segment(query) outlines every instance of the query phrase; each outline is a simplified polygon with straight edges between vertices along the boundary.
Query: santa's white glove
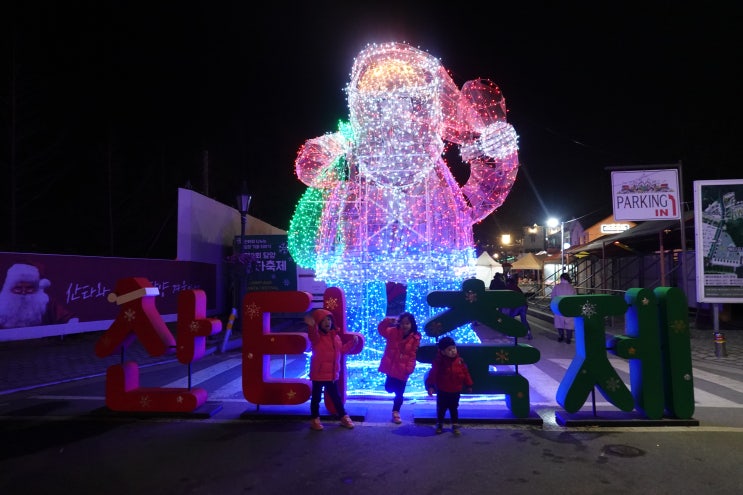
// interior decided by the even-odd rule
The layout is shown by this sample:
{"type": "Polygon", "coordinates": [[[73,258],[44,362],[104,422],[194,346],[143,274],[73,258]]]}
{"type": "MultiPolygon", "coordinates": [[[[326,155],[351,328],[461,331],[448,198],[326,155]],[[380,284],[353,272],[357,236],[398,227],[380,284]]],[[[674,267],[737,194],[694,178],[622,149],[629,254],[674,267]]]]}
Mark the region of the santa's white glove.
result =
{"type": "Polygon", "coordinates": [[[503,121],[497,121],[488,125],[482,130],[479,138],[469,143],[462,144],[460,148],[460,153],[464,161],[469,161],[484,156],[497,160],[502,160],[510,156],[518,151],[518,136],[513,126],[503,121]]]}

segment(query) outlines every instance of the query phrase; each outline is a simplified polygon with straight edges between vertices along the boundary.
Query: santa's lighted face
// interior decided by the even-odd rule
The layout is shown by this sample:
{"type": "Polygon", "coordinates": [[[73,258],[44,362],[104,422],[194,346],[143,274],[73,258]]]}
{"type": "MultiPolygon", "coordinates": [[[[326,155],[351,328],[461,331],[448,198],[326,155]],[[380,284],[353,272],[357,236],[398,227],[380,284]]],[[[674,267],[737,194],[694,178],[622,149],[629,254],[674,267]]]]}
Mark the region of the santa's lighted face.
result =
{"type": "Polygon", "coordinates": [[[348,87],[350,118],[356,142],[356,157],[358,169],[363,177],[374,180],[378,185],[398,187],[406,186],[420,181],[431,171],[444,146],[440,134],[442,114],[439,96],[442,83],[439,77],[440,64],[438,60],[426,53],[401,44],[390,44],[382,47],[371,47],[360,54],[352,71],[352,79],[348,87]]]}

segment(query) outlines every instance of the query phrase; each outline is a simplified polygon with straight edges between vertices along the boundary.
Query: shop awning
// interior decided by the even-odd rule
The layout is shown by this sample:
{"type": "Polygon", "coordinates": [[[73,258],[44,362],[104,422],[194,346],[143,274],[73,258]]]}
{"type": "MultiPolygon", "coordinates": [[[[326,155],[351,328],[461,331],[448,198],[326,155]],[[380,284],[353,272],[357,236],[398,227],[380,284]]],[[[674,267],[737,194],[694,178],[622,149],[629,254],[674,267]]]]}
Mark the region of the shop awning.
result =
{"type": "MultiPolygon", "coordinates": [[[[661,241],[660,235],[663,234],[663,250],[681,249],[680,220],[655,220],[643,222],[632,228],[618,234],[604,236],[585,244],[573,246],[565,251],[569,256],[584,257],[590,255],[601,257],[617,257],[649,254],[660,251],[661,241]]],[[[693,210],[685,213],[685,225],[687,249],[694,243],[694,217],[693,210]]]]}

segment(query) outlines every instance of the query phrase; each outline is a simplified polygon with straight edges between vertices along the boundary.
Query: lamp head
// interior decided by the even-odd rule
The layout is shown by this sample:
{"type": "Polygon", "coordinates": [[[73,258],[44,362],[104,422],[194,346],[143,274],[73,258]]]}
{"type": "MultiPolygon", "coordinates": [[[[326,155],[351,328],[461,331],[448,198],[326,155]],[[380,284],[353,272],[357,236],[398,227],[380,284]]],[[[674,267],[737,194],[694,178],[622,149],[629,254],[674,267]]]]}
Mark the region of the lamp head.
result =
{"type": "Polygon", "coordinates": [[[243,181],[240,193],[236,197],[236,201],[238,209],[241,215],[246,215],[248,211],[252,197],[247,191],[247,184],[243,181]]]}

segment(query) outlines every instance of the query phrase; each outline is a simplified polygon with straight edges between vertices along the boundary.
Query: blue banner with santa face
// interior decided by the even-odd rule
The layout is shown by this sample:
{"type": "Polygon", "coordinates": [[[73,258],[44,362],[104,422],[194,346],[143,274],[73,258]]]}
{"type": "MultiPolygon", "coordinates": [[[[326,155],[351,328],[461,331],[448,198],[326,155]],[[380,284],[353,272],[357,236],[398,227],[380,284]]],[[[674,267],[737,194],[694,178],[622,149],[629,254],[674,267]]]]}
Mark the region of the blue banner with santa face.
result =
{"type": "Polygon", "coordinates": [[[3,285],[0,294],[0,333],[4,329],[45,325],[56,325],[77,322],[81,323],[115,319],[119,307],[106,299],[120,278],[145,277],[160,291],[155,303],[161,315],[175,315],[177,311],[177,296],[180,291],[190,289],[203,289],[207,297],[207,313],[213,313],[216,307],[216,265],[207,263],[163,260],[34,254],[28,253],[0,253],[0,279],[3,285]]]}

